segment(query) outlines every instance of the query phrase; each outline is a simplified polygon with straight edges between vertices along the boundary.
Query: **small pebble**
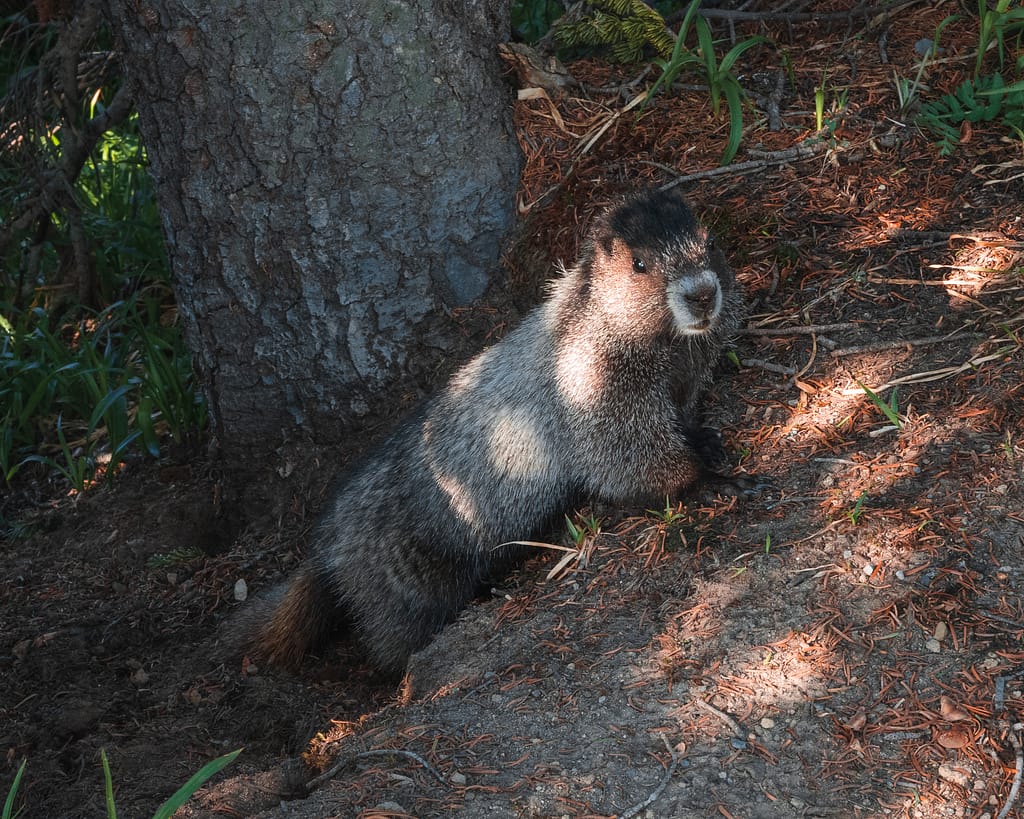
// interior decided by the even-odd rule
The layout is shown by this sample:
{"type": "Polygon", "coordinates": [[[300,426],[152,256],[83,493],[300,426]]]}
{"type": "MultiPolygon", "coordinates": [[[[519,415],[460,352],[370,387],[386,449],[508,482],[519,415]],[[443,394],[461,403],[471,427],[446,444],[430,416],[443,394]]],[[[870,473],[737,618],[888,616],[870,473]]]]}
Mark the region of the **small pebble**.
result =
{"type": "Polygon", "coordinates": [[[248,595],[247,584],[245,580],[241,578],[239,578],[234,585],[233,593],[234,599],[238,602],[242,602],[246,600],[248,595]]]}
{"type": "Polygon", "coordinates": [[[928,651],[932,653],[941,653],[941,643],[937,640],[933,638],[929,638],[926,642],[925,646],[928,651]]]}
{"type": "Polygon", "coordinates": [[[467,779],[465,775],[458,772],[454,772],[449,776],[449,780],[452,785],[459,786],[465,786],[467,782],[467,779]]]}
{"type": "Polygon", "coordinates": [[[968,773],[961,768],[953,764],[947,762],[941,764],[938,769],[938,773],[941,778],[958,786],[964,788],[968,787],[969,782],[968,773]]]}
{"type": "Polygon", "coordinates": [[[384,801],[375,806],[374,810],[386,813],[394,813],[403,814],[407,813],[406,809],[399,803],[391,801],[384,801]]]}
{"type": "Polygon", "coordinates": [[[948,626],[943,622],[938,622],[933,633],[933,638],[937,641],[942,642],[948,635],[948,626]]]}
{"type": "Polygon", "coordinates": [[[875,566],[869,563],[865,564],[862,571],[865,576],[871,576],[875,570],[875,566]]]}
{"type": "Polygon", "coordinates": [[[776,724],[774,720],[768,717],[765,717],[760,720],[761,727],[767,730],[774,728],[776,724]]]}

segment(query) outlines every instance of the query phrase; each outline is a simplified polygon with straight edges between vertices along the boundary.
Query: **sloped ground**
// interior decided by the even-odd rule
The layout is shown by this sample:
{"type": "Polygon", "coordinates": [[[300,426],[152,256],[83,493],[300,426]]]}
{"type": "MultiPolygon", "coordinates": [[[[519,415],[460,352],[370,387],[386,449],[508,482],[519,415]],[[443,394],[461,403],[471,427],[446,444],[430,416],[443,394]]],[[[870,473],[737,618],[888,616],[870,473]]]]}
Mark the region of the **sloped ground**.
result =
{"type": "MultiPolygon", "coordinates": [[[[666,515],[594,506],[602,532],[588,537],[581,555],[548,579],[562,553],[542,554],[415,657],[407,683],[397,691],[372,680],[345,649],[294,676],[226,663],[215,642],[239,577],[256,589],[293,566],[316,501],[297,492],[292,515],[274,531],[251,533],[220,557],[183,561],[152,559],[201,542],[206,528],[189,511],[210,506],[202,466],[133,470],[114,491],[98,490],[27,517],[34,534],[3,547],[7,572],[0,590],[0,738],[8,752],[4,783],[26,755],[25,816],[102,816],[99,747],[109,753],[122,816],[144,816],[208,759],[244,744],[243,756],[180,815],[355,816],[999,817],[1024,817],[1024,798],[1010,792],[1022,769],[1020,721],[1024,718],[1024,442],[1021,331],[1024,320],[1024,153],[995,126],[975,126],[962,148],[946,159],[900,117],[892,78],[917,74],[914,45],[955,8],[912,8],[873,28],[802,24],[773,31],[793,66],[777,100],[784,129],[753,128],[743,147],[769,152],[816,144],[809,157],[681,182],[702,218],[714,227],[751,296],[750,330],[737,341],[741,369],[725,363],[708,407],[744,470],[769,477],[773,486],[754,501],[689,502],[666,515]],[[826,75],[827,107],[845,92],[848,105],[824,147],[812,142],[814,93],[826,75]],[[898,414],[898,425],[866,396],[866,385],[898,414]],[[304,783],[330,770],[308,794],[304,783]]],[[[588,92],[518,103],[517,116],[528,161],[521,196],[529,238],[507,256],[514,276],[532,282],[536,257],[572,258],[579,225],[606,194],[642,179],[660,183],[716,166],[727,132],[700,91],[660,98],[641,115],[621,113],[638,89],[611,90],[636,76],[595,62],[569,66],[588,92]]],[[[948,60],[925,77],[943,89],[954,87],[973,64],[971,33],[950,27],[942,39],[948,60]]],[[[777,57],[767,52],[748,85],[775,89],[777,57]]]]}

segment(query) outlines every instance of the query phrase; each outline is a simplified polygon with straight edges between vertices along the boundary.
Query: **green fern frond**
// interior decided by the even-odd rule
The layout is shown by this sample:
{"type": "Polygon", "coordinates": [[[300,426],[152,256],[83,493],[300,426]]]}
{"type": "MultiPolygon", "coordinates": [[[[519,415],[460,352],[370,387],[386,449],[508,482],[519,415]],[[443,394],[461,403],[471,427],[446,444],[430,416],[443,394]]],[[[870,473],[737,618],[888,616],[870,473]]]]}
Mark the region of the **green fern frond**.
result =
{"type": "Polygon", "coordinates": [[[1024,89],[1015,85],[1007,88],[999,73],[975,80],[967,79],[953,92],[922,106],[916,121],[918,125],[935,136],[942,156],[950,154],[960,143],[960,126],[965,122],[973,123],[990,122],[1000,118],[1011,128],[1020,129],[1024,126],[1024,89]]]}

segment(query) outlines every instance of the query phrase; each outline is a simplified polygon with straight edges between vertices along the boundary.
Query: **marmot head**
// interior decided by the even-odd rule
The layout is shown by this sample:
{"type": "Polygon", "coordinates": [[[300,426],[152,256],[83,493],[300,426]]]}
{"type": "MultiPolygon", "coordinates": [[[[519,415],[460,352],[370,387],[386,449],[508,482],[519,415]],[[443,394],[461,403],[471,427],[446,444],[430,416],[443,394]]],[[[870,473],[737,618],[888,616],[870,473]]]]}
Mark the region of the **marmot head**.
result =
{"type": "Polygon", "coordinates": [[[584,245],[583,268],[589,268],[591,297],[600,298],[604,313],[610,317],[618,315],[624,328],[632,328],[638,336],[672,332],[689,336],[700,336],[712,332],[719,326],[728,297],[735,285],[734,275],[710,235],[697,221],[681,196],[672,191],[645,190],[634,194],[612,205],[596,218],[584,245]]]}

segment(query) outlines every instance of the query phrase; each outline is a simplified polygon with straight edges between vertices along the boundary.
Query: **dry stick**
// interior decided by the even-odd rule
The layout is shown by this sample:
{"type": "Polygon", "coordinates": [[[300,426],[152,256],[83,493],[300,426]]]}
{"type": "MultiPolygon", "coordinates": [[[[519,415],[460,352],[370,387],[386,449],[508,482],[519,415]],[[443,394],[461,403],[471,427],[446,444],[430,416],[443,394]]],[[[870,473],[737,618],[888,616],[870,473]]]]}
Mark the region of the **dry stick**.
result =
{"type": "Polygon", "coordinates": [[[1024,753],[1017,733],[1024,725],[1017,723],[1011,727],[1009,739],[1016,752],[1016,765],[1014,778],[1005,804],[995,819],[1006,819],[1018,795],[1024,774],[1024,753]]]}
{"type": "Polygon", "coordinates": [[[777,364],[754,358],[745,358],[740,362],[744,367],[753,368],[759,368],[771,372],[786,376],[795,376],[797,372],[795,368],[777,364]]]}
{"type": "Polygon", "coordinates": [[[856,329],[858,325],[852,322],[841,323],[773,328],[748,328],[741,330],[741,335],[754,336],[781,336],[814,334],[824,332],[832,332],[842,330],[856,329]]]}
{"type": "MultiPolygon", "coordinates": [[[[754,12],[723,9],[702,9],[697,13],[708,19],[723,19],[731,21],[778,21],[791,23],[815,21],[820,22],[837,21],[850,19],[856,15],[874,15],[880,13],[888,13],[901,9],[901,4],[886,3],[877,5],[861,5],[848,11],[819,14],[811,12],[754,12]]],[[[902,5],[913,5],[913,3],[907,3],[902,5]]]]}
{"type": "MultiPolygon", "coordinates": [[[[894,379],[873,389],[877,395],[893,387],[908,384],[916,384],[942,380],[972,369],[977,369],[982,365],[1001,358],[1010,353],[1020,349],[1020,345],[1014,348],[1003,348],[992,354],[972,358],[961,365],[916,373],[894,379]]],[[[840,394],[846,396],[863,394],[863,389],[841,389],[840,394]]]]}
{"type": "Polygon", "coordinates": [[[671,756],[671,762],[660,783],[648,797],[619,815],[618,819],[630,819],[658,799],[664,791],[672,777],[679,762],[679,757],[669,745],[665,735],[661,734],[662,739],[671,756]]]}
{"type": "Polygon", "coordinates": [[[346,757],[333,766],[329,770],[306,783],[306,788],[311,791],[320,785],[332,778],[343,768],[353,760],[373,756],[385,756],[396,755],[405,756],[420,764],[445,786],[449,784],[439,772],[421,756],[414,752],[402,749],[380,749],[361,752],[350,757],[346,757]]]}
{"type": "Polygon", "coordinates": [[[16,233],[27,228],[40,217],[51,212],[53,199],[72,187],[89,155],[104,132],[127,118],[131,111],[133,88],[129,80],[118,90],[109,106],[86,123],[78,140],[72,143],[63,153],[59,166],[46,172],[44,180],[21,216],[0,230],[0,256],[16,233]]]}
{"type": "Polygon", "coordinates": [[[888,239],[907,239],[940,242],[946,242],[954,240],[968,240],[980,244],[993,244],[997,246],[1014,246],[1021,243],[1008,238],[1000,232],[992,231],[986,232],[964,233],[959,231],[919,230],[904,228],[890,228],[883,231],[883,235],[888,239]]]}
{"type": "Polygon", "coordinates": [[[924,346],[941,343],[947,341],[959,340],[977,334],[963,333],[954,333],[940,336],[935,336],[916,339],[899,339],[891,341],[838,349],[830,352],[831,356],[838,357],[891,350],[905,347],[924,346]]]}
{"type": "Polygon", "coordinates": [[[722,711],[716,708],[706,701],[698,697],[692,697],[691,702],[706,711],[716,716],[727,724],[734,732],[735,736],[745,738],[745,734],[742,728],[734,718],[722,711]]]}
{"type": "Polygon", "coordinates": [[[816,334],[812,334],[812,349],[810,357],[807,362],[793,377],[794,383],[797,383],[801,377],[810,369],[816,359],[818,348],[818,338],[816,334]]]}
{"type": "Polygon", "coordinates": [[[794,161],[813,158],[826,150],[827,146],[823,141],[809,145],[801,144],[787,150],[776,152],[765,158],[723,166],[692,174],[678,176],[672,181],[660,187],[660,190],[669,190],[682,183],[729,174],[752,173],[776,164],[783,164],[794,161]]]}

